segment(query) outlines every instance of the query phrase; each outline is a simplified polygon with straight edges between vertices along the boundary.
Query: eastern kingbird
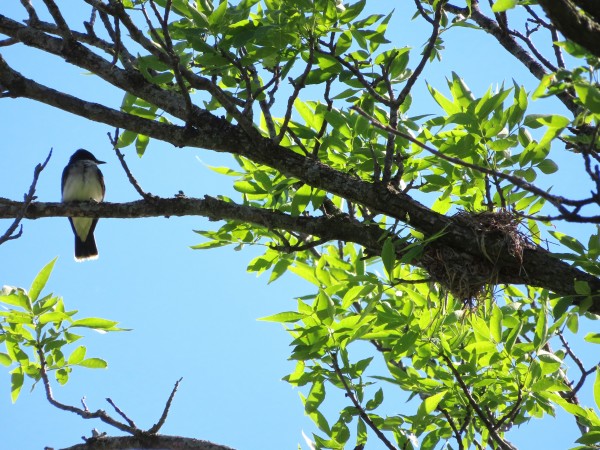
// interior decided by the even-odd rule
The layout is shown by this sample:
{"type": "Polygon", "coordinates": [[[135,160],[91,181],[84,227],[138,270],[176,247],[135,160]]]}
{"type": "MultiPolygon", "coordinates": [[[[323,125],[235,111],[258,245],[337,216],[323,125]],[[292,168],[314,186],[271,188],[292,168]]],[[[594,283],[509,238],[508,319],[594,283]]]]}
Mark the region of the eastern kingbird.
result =
{"type": "MultiPolygon", "coordinates": [[[[71,157],[62,174],[61,188],[62,192],[62,202],[81,201],[94,201],[99,202],[103,201],[105,194],[105,186],[103,176],[97,165],[105,163],[96,159],[93,154],[86,150],[80,148],[71,157]]],[[[98,258],[98,253],[94,237],[94,232],[98,219],[80,217],[74,218],[68,217],[75,236],[75,261],[81,261],[98,258]]]]}

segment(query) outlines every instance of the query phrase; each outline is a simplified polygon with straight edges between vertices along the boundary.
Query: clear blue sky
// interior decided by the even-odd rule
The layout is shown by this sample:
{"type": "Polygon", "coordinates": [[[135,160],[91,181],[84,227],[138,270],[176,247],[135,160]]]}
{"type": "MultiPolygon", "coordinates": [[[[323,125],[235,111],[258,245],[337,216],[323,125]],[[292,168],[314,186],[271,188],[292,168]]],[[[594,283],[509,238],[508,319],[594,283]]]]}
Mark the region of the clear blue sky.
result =
{"type": "MultiPolygon", "coordinates": [[[[262,250],[248,247],[238,253],[231,248],[195,251],[189,247],[202,241],[193,229],[215,229],[218,225],[197,217],[100,221],[95,234],[101,257],[96,261],[75,264],[73,257],[73,237],[66,218],[25,221],[23,238],[0,246],[0,284],[28,287],[36,272],[55,256],[59,258],[47,288],[63,297],[68,308],[79,310],[81,317],[96,316],[117,320],[132,332],[104,334],[88,333],[83,344],[88,347],[88,355],[102,357],[109,362],[108,370],[75,370],[67,386],[54,388],[58,400],[76,405],[84,395],[90,409],[111,409],[104,399],[109,397],[144,429],[154,424],[176,379],[184,378],[163,433],[204,439],[244,450],[275,450],[303,448],[302,430],[309,434],[316,429],[304,415],[298,392],[280,379],[294,368],[287,360],[289,336],[278,326],[255,319],[296,307],[294,297],[311,293],[313,288],[288,274],[273,285],[245,271],[247,263],[262,250]]],[[[0,179],[0,196],[19,200],[30,186],[34,165],[44,160],[51,146],[55,152],[36,189],[40,201],[60,201],[60,173],[75,149],[84,147],[108,163],[102,167],[107,187],[106,200],[114,203],[139,199],[128,182],[105,135],[112,129],[27,100],[1,99],[0,104],[0,128],[3,175],[0,179]]],[[[424,89],[424,78],[445,93],[445,78],[456,70],[478,96],[490,86],[515,79],[532,90],[538,83],[488,36],[471,30],[455,30],[447,35],[444,60],[429,67],[415,89],[416,113],[430,111],[434,104],[424,89]]],[[[27,385],[15,405],[10,402],[9,375],[0,373],[0,434],[3,448],[25,450],[74,445],[93,428],[114,433],[108,426],[57,410],[46,403],[39,385],[31,394],[27,385]]],[[[227,178],[214,174],[204,164],[234,166],[231,158],[199,149],[179,149],[154,140],[141,160],[127,148],[127,162],[143,188],[153,194],[169,197],[181,190],[189,197],[224,194],[237,198],[227,178]]],[[[64,62],[15,46],[0,50],[9,63],[37,81],[118,108],[122,95],[76,67],[66,70],[64,62]]],[[[576,432],[574,420],[554,421],[550,417],[509,433],[508,438],[521,448],[568,448],[576,432]]],[[[395,1],[370,2],[385,12],[397,7],[388,36],[399,46],[412,45],[414,62],[425,38],[421,22],[411,23],[412,1],[406,11],[395,1]]],[[[0,14],[26,19],[25,12],[17,0],[1,2],[0,14]]],[[[78,16],[84,2],[69,3],[69,18],[78,16]]],[[[332,414],[346,405],[341,397],[331,407],[332,414]]],[[[563,166],[571,164],[571,160],[555,157],[563,166]]],[[[1,233],[10,221],[0,221],[1,233]]],[[[562,180],[547,180],[548,185],[562,180]]]]}

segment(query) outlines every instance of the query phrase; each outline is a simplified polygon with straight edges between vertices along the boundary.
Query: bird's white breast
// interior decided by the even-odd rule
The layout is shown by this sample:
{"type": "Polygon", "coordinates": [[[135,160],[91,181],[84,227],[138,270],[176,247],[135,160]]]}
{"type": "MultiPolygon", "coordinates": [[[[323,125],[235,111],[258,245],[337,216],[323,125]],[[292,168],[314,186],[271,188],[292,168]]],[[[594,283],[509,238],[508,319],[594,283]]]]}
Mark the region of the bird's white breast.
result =
{"type": "Polygon", "coordinates": [[[86,161],[78,161],[70,169],[65,181],[62,193],[62,201],[85,201],[94,200],[98,202],[103,201],[103,189],[98,174],[98,169],[95,163],[86,161]]]}

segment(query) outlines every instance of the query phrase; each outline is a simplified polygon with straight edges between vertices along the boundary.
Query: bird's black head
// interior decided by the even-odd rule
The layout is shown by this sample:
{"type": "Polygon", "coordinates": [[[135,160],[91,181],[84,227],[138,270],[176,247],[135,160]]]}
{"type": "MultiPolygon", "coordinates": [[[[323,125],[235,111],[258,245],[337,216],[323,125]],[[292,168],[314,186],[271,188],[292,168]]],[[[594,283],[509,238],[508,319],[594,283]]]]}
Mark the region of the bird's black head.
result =
{"type": "Polygon", "coordinates": [[[81,161],[86,160],[91,161],[97,164],[103,164],[106,162],[98,160],[97,160],[94,155],[90,152],[86,150],[82,149],[79,149],[72,155],[69,161],[70,164],[75,162],[77,161],[81,161]]]}

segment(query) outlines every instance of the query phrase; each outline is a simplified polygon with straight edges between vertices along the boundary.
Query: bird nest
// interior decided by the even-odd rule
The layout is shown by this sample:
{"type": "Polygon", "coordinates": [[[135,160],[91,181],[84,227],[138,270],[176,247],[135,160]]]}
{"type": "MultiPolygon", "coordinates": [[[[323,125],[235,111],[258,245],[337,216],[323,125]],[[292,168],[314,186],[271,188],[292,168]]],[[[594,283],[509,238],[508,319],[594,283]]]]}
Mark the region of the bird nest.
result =
{"type": "Polygon", "coordinates": [[[461,211],[453,217],[454,222],[471,230],[480,250],[480,256],[434,242],[425,247],[421,261],[431,278],[452,294],[455,298],[460,299],[467,305],[472,306],[476,305],[478,300],[485,294],[487,286],[496,284],[498,272],[496,265],[497,260],[501,252],[507,252],[521,263],[524,249],[532,246],[530,239],[519,229],[519,220],[509,211],[504,210],[497,212],[485,212],[477,213],[465,211],[461,211]]]}

